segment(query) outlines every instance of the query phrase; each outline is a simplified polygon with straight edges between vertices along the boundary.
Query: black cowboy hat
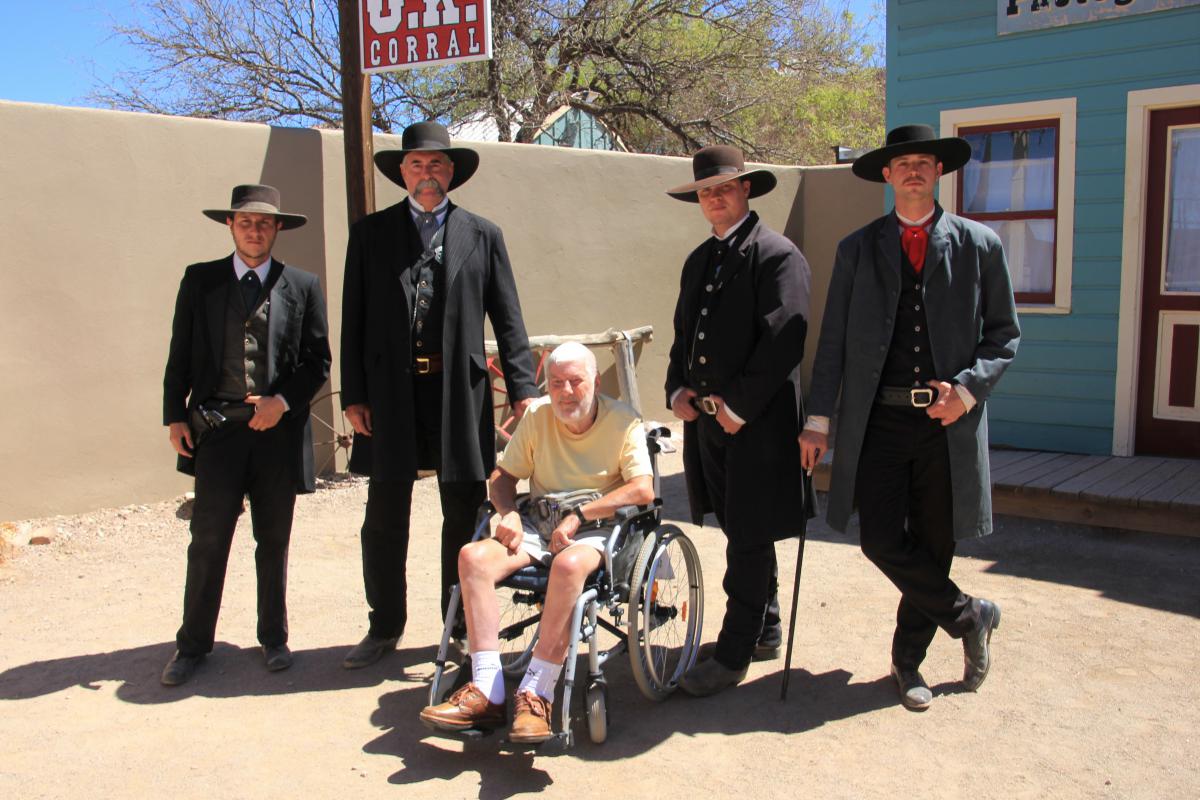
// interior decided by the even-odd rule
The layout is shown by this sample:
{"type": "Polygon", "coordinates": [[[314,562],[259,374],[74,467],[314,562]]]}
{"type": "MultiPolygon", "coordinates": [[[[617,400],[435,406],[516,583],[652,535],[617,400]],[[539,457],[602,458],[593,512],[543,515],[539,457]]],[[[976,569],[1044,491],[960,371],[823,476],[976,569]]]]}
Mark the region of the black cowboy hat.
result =
{"type": "Polygon", "coordinates": [[[308,221],[305,215],[280,212],[280,193],[274,186],[250,184],[233,187],[230,208],[203,210],[203,214],[211,219],[223,223],[236,212],[271,214],[281,221],[283,230],[300,227],[308,221]]]}
{"type": "Polygon", "coordinates": [[[395,183],[407,189],[399,167],[407,153],[421,151],[440,151],[449,157],[454,166],[454,173],[447,191],[453,190],[467,181],[476,171],[479,161],[478,152],[468,148],[451,146],[447,128],[433,121],[423,121],[408,126],[402,133],[402,148],[397,150],[383,150],[374,155],[375,164],[384,175],[395,183]]]}
{"type": "Polygon", "coordinates": [[[899,126],[888,132],[885,146],[865,153],[854,161],[852,167],[853,172],[858,178],[881,183],[886,182],[881,172],[894,157],[916,153],[933,155],[943,166],[943,174],[952,173],[966,164],[971,158],[971,147],[967,141],[959,137],[936,138],[933,128],[925,124],[899,126]]]}
{"type": "Polygon", "coordinates": [[[693,182],[668,190],[667,194],[677,199],[695,203],[699,201],[697,192],[701,189],[736,179],[751,181],[749,198],[765,195],[776,187],[776,178],[771,172],[762,169],[746,171],[742,152],[738,148],[727,145],[715,145],[702,148],[693,155],[693,182]]]}

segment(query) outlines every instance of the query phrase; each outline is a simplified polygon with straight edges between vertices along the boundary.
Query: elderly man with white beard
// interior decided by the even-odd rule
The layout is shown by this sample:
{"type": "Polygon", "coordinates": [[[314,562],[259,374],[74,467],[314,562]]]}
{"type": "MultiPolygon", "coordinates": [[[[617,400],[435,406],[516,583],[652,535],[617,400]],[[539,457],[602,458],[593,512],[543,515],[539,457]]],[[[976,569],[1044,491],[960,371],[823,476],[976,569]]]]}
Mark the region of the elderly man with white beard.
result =
{"type": "Polygon", "coordinates": [[[608,531],[585,525],[611,517],[623,506],[649,504],[654,498],[653,471],[641,418],[632,407],[600,393],[595,356],[581,344],[569,343],[558,346],[547,358],[548,394],[531,404],[489,479],[489,496],[499,519],[493,537],[469,543],[460,552],[458,567],[471,654],[472,679],[445,703],[425,708],[419,716],[426,725],[448,731],[501,727],[505,721],[504,686],[499,653],[499,612],[495,583],[533,563],[549,564],[550,573],[537,644],[528,670],[516,691],[510,741],[534,743],[550,739],[552,700],[569,643],[571,613],[588,576],[601,565],[608,531]],[[517,482],[529,479],[530,501],[566,493],[593,492],[596,497],[566,513],[547,536],[540,533],[527,504],[517,507],[517,482]]]}

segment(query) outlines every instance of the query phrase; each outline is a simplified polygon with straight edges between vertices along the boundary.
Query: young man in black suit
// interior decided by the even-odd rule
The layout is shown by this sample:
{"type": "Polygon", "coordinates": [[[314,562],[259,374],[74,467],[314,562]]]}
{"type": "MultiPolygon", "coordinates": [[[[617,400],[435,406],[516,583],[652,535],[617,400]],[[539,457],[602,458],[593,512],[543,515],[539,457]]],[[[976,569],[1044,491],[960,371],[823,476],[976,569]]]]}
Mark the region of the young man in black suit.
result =
{"type": "Polygon", "coordinates": [[[743,680],[751,660],[776,657],[782,638],[778,601],[775,541],[803,534],[812,505],[811,485],[802,474],[796,437],[803,414],[800,374],[807,325],[810,273],[805,258],[791,241],[767,227],[749,207],[749,201],[774,189],[777,179],[767,170],[747,170],[740,150],[721,144],[701,149],[693,157],[693,182],[668,191],[673,198],[698,204],[713,233],[684,262],[666,383],[667,405],[684,424],[684,466],[693,523],[700,524],[706,512],[713,512],[727,539],[725,576],[726,612],[713,656],[700,661],[680,678],[680,688],[695,696],[711,695],[743,680]]]}
{"type": "Polygon", "coordinates": [[[331,362],[325,304],[318,277],[271,258],[271,251],[279,231],[304,225],[305,216],[280,212],[279,191],[268,185],[235,186],[229,208],[203,211],[206,216],[229,226],[236,250],[224,259],[188,266],[179,289],[164,380],[164,419],[182,471],[195,475],[195,496],[184,599],[183,622],[177,634],[177,651],[162,673],[161,682],[169,687],[187,682],[213,645],[230,545],[245,496],[249,494],[258,586],[258,634],[267,669],[275,672],[291,666],[285,603],[287,556],[295,498],[303,481],[309,402],[328,377],[331,362]]]}

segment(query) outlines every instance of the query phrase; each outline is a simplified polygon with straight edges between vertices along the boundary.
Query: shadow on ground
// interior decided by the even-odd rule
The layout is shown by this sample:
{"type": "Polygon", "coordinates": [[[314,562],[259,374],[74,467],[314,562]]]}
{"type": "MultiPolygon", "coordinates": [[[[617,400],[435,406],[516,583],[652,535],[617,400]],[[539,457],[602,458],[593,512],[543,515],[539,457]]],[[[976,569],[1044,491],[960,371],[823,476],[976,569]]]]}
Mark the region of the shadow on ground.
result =
{"type": "MultiPolygon", "coordinates": [[[[851,682],[852,674],[840,669],[817,675],[801,669],[793,669],[787,701],[780,701],[781,672],[777,671],[710,698],[694,699],[677,692],[662,703],[651,703],[638,692],[627,662],[617,658],[605,668],[609,689],[609,734],[607,742],[596,745],[589,740],[580,691],[576,689],[573,713],[574,746],[569,757],[585,760],[610,761],[626,759],[652,750],[672,738],[710,734],[735,735],[762,732],[788,734],[810,730],[835,721],[896,705],[896,693],[890,677],[882,676],[868,682],[851,682]]],[[[434,734],[419,723],[418,714],[428,701],[428,686],[405,688],[383,695],[371,722],[386,732],[363,747],[366,753],[394,756],[404,763],[389,781],[400,786],[433,780],[452,780],[468,772],[478,775],[480,798],[498,800],[522,793],[542,791],[554,782],[547,772],[534,766],[532,753],[506,750],[503,731],[473,742],[434,734]]],[[[960,690],[957,683],[934,688],[939,695],[960,690]]],[[[555,727],[559,717],[561,693],[555,706],[555,727]]]]}
{"type": "MultiPolygon", "coordinates": [[[[990,536],[959,543],[958,556],[994,561],[987,572],[1090,589],[1108,599],[1200,618],[1200,539],[1104,528],[999,515],[995,517],[995,532],[990,536]]],[[[820,494],[821,514],[809,524],[808,541],[859,546],[857,516],[853,517],[845,534],[835,531],[823,520],[825,496],[820,494]]],[[[689,520],[685,486],[681,473],[663,478],[664,517],[673,520],[689,520]]],[[[795,547],[794,540],[777,545],[781,556],[795,547]]],[[[716,524],[710,515],[705,517],[705,527],[716,524]]],[[[790,581],[790,576],[781,576],[781,584],[790,581]]]]}
{"type": "Polygon", "coordinates": [[[217,698],[281,695],[380,686],[390,681],[414,682],[425,688],[429,670],[424,666],[433,660],[437,647],[400,648],[396,655],[366,669],[347,671],[340,664],[353,642],[340,646],[294,651],[295,663],[290,669],[274,673],[266,672],[259,647],[240,648],[220,641],[189,682],[179,687],[163,687],[159,682],[159,674],[176,649],[173,641],[102,653],[33,662],[0,672],[0,700],[18,700],[46,695],[75,686],[96,689],[104,682],[118,682],[117,698],[134,704],[155,704],[175,702],[194,696],[217,698]],[[405,671],[402,664],[422,665],[417,671],[405,671]]]}

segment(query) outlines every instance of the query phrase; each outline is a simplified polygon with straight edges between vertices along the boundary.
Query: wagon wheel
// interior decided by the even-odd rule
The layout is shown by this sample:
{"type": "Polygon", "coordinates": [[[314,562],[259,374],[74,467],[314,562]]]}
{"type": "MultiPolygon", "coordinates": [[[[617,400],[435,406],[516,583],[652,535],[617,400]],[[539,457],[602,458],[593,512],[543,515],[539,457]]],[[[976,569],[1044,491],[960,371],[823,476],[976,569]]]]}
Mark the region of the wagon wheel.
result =
{"type": "Polygon", "coordinates": [[[353,439],[353,431],[345,417],[340,411],[340,391],[333,391],[313,399],[310,408],[310,414],[314,452],[319,453],[324,446],[330,449],[315,471],[315,475],[324,475],[329,471],[338,472],[338,455],[342,453],[344,466],[348,469],[353,439]],[[329,400],[329,406],[324,405],[329,400]]]}
{"type": "MultiPolygon", "coordinates": [[[[515,419],[507,392],[499,356],[491,356],[486,359],[494,397],[494,419],[497,437],[495,445],[501,450],[511,438],[515,427],[515,419]]],[[[549,352],[547,349],[534,350],[536,357],[535,380],[540,395],[546,392],[544,364],[549,352]]]]}

